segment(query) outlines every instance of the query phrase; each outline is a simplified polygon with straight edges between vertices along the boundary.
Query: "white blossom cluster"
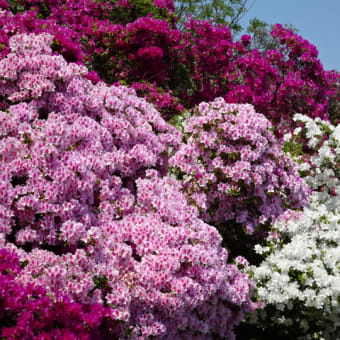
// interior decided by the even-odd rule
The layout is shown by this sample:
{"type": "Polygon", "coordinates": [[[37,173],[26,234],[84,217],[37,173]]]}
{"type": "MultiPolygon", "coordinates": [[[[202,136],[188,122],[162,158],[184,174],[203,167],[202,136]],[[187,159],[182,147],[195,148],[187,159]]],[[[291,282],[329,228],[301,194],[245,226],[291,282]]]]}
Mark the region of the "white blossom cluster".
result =
{"type": "Polygon", "coordinates": [[[282,215],[274,224],[274,229],[279,237],[270,237],[266,246],[256,245],[255,251],[266,258],[258,267],[251,267],[257,287],[258,298],[263,301],[264,308],[253,317],[257,323],[263,321],[263,325],[270,323],[272,328],[274,323],[285,333],[289,334],[293,328],[297,339],[340,339],[340,126],[334,127],[329,123],[318,119],[314,119],[298,114],[294,119],[305,124],[305,129],[296,129],[294,135],[302,133],[309,141],[309,147],[318,148],[308,163],[300,163],[301,170],[309,172],[305,179],[307,183],[313,190],[310,199],[310,205],[301,212],[289,212],[282,215]]]}

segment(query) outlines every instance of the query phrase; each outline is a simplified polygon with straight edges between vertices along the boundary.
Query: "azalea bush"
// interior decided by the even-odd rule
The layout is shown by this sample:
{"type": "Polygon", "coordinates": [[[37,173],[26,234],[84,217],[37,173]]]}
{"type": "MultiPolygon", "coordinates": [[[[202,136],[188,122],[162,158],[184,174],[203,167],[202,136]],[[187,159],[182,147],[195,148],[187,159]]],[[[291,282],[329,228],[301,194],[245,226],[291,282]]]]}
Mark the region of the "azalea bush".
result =
{"type": "MultiPolygon", "coordinates": [[[[183,94],[189,101],[192,107],[203,100],[208,101],[221,96],[229,103],[246,103],[253,104],[256,110],[260,112],[277,125],[281,124],[283,129],[285,124],[290,125],[293,113],[302,112],[311,117],[328,118],[328,98],[336,96],[338,73],[324,71],[322,65],[318,59],[318,52],[315,47],[298,35],[280,25],[276,25],[271,33],[280,46],[280,50],[269,50],[262,54],[256,49],[251,49],[251,43],[250,36],[244,35],[239,40],[234,42],[227,27],[220,25],[215,26],[206,22],[199,22],[192,20],[187,24],[187,30],[184,35],[187,41],[183,54],[188,61],[186,65],[190,81],[187,92],[183,94]]],[[[280,125],[276,132],[280,134],[280,125]]]]}
{"type": "MultiPolygon", "coordinates": [[[[0,21],[3,28],[0,35],[0,48],[2,57],[9,52],[9,38],[16,33],[32,32],[36,33],[47,32],[54,36],[53,49],[64,56],[67,61],[85,63],[91,70],[95,64],[98,72],[106,59],[105,64],[112,63],[115,59],[105,45],[110,41],[117,43],[124,43],[120,38],[122,30],[129,26],[128,24],[152,16],[157,20],[167,22],[172,20],[174,8],[172,1],[165,0],[99,1],[88,0],[84,1],[75,0],[69,1],[51,1],[47,0],[20,1],[1,1],[0,6],[3,10],[0,21]]],[[[96,72],[92,72],[87,76],[94,81],[100,80],[96,72]]],[[[106,71],[106,79],[112,76],[113,63],[106,71]]]]}
{"type": "Polygon", "coordinates": [[[19,258],[16,254],[5,249],[0,249],[0,321],[1,325],[0,336],[6,339],[12,339],[16,338],[25,339],[83,339],[104,338],[109,336],[114,337],[119,329],[119,324],[109,323],[110,318],[105,316],[110,316],[109,308],[105,307],[101,304],[83,305],[70,300],[67,296],[59,295],[51,298],[44,287],[35,285],[31,283],[23,286],[22,283],[15,281],[20,274],[21,270],[19,258]]]}
{"type": "Polygon", "coordinates": [[[339,231],[340,221],[340,174],[339,170],[340,158],[340,132],[339,128],[319,119],[314,120],[302,115],[296,115],[295,120],[303,124],[304,128],[298,128],[292,136],[291,142],[295,143],[302,138],[306,138],[310,148],[315,150],[308,163],[302,162],[300,167],[305,175],[305,180],[313,189],[309,207],[300,212],[287,212],[273,225],[277,236],[269,238],[266,246],[257,245],[256,250],[266,258],[259,267],[253,267],[254,278],[257,284],[257,294],[264,303],[264,309],[257,314],[254,320],[263,327],[263,332],[268,335],[286,336],[307,339],[321,338],[328,339],[335,339],[339,337],[340,261],[340,235],[339,231]]]}
{"type": "MultiPolygon", "coordinates": [[[[271,131],[272,125],[262,114],[257,113],[252,105],[240,104],[227,104],[223,98],[218,98],[210,103],[202,103],[194,110],[193,115],[183,122],[186,140],[170,160],[171,171],[182,181],[183,190],[192,204],[198,207],[203,220],[216,226],[224,237],[227,246],[232,248],[239,247],[235,243],[237,235],[242,236],[243,230],[249,234],[254,234],[254,239],[263,238],[276,218],[289,208],[294,209],[300,208],[306,204],[309,191],[305,183],[299,176],[297,167],[291,159],[284,155],[280,144],[276,139],[271,131]]],[[[245,240],[239,239],[237,243],[244,243],[245,240]]]]}
{"type": "MultiPolygon", "coordinates": [[[[41,303],[56,309],[56,300],[67,308],[71,303],[80,311],[79,322],[83,321],[95,306],[100,306],[93,327],[94,331],[107,319],[119,337],[142,338],[154,337],[164,339],[188,338],[209,339],[234,337],[233,329],[243,317],[244,313],[254,310],[258,305],[249,298],[254,284],[243,271],[248,262],[240,256],[234,264],[227,264],[228,253],[221,245],[222,239],[216,229],[200,220],[196,208],[188,205],[179,182],[167,176],[167,163],[170,149],[176,151],[181,140],[181,133],[163,120],[153,106],[137,96],[131,88],[94,84],[85,78],[87,70],[82,66],[66,62],[61,56],[52,55],[51,44],[54,38],[48,34],[34,35],[15,35],[10,41],[11,53],[0,61],[0,93],[8,103],[8,110],[1,112],[0,149],[1,190],[4,194],[0,197],[0,246],[14,254],[19,260],[21,269],[12,277],[5,276],[2,280],[14,290],[22,290],[18,307],[12,307],[10,298],[4,300],[4,310],[13,310],[14,314],[5,326],[28,337],[29,330],[18,330],[24,316],[17,310],[31,303],[22,297],[32,289],[39,289],[23,328],[33,316],[43,313],[41,303]]],[[[41,325],[37,325],[37,331],[52,319],[49,314],[41,318],[41,325]]],[[[13,267],[18,268],[16,259],[13,267]]]]}
{"type": "Polygon", "coordinates": [[[169,93],[167,97],[157,96],[154,102],[165,118],[169,119],[174,115],[182,114],[182,107],[170,103],[180,99],[181,105],[189,109],[203,101],[210,101],[217,97],[223,97],[229,103],[246,103],[253,104],[256,110],[278,125],[275,133],[279,135],[291,127],[293,113],[301,112],[312,117],[328,118],[330,106],[338,95],[338,87],[339,75],[335,72],[325,71],[318,58],[318,53],[315,47],[298,35],[280,25],[275,26],[271,34],[281,48],[261,52],[251,48],[250,36],[244,35],[237,41],[233,41],[229,28],[203,21],[189,20],[182,31],[177,28],[172,1],[76,1],[37,1],[2,1],[0,5],[3,11],[0,17],[0,22],[3,29],[0,34],[1,52],[2,57],[8,53],[8,43],[10,36],[19,32],[47,32],[55,36],[53,50],[61,54],[69,61],[83,63],[91,70],[87,77],[95,82],[101,79],[111,84],[118,81],[128,84],[144,82],[149,83],[143,89],[151,93],[145,97],[154,100],[155,88],[169,93]]]}

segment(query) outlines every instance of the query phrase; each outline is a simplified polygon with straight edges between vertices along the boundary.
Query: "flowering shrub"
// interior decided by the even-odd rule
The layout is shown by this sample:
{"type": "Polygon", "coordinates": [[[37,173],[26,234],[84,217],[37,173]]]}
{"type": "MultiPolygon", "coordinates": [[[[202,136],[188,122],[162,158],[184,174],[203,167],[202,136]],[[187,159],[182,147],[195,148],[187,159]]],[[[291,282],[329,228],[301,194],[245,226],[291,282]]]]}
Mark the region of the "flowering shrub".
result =
{"type": "Polygon", "coordinates": [[[138,96],[144,97],[147,101],[152,103],[162,115],[165,120],[170,121],[174,119],[174,117],[181,117],[181,114],[184,110],[184,106],[180,103],[179,99],[173,96],[171,90],[169,90],[166,92],[161,88],[157,88],[155,83],[151,84],[147,83],[136,82],[131,84],[131,87],[135,89],[138,96]],[[178,115],[173,115],[176,113],[178,115]]]}
{"type": "MultiPolygon", "coordinates": [[[[0,6],[3,10],[0,20],[3,30],[0,37],[0,44],[1,56],[5,56],[9,52],[8,43],[9,39],[13,34],[27,32],[39,33],[44,32],[51,33],[55,38],[53,48],[64,56],[69,62],[85,62],[90,68],[93,62],[92,55],[99,57],[108,53],[104,49],[108,39],[112,39],[112,35],[118,33],[128,24],[146,16],[152,16],[158,20],[162,19],[166,22],[172,20],[173,4],[171,0],[150,0],[96,1],[89,0],[81,1],[77,0],[67,1],[34,0],[20,1],[1,1],[0,6]]],[[[99,61],[97,67],[101,66],[99,61]]]]}
{"type": "MultiPolygon", "coordinates": [[[[316,336],[326,339],[335,339],[340,337],[339,310],[340,288],[340,235],[339,231],[340,219],[340,167],[340,131],[339,126],[335,127],[329,123],[318,119],[313,120],[303,115],[297,115],[295,119],[305,125],[304,130],[298,129],[294,133],[301,134],[309,140],[309,147],[317,151],[310,159],[309,163],[301,163],[300,168],[306,175],[305,180],[313,189],[310,206],[299,213],[286,213],[274,224],[278,237],[269,239],[266,247],[257,246],[257,251],[266,258],[259,267],[252,268],[257,285],[257,293],[265,305],[264,310],[258,313],[257,320],[271,336],[275,333],[311,339],[316,336]]],[[[292,143],[298,136],[294,135],[292,143]]]]}
{"type": "MultiPolygon", "coordinates": [[[[233,338],[233,327],[239,323],[245,311],[252,311],[257,305],[249,299],[253,281],[239,268],[244,268],[248,262],[240,257],[237,264],[227,264],[227,251],[221,247],[221,238],[216,229],[199,220],[196,208],[188,205],[177,181],[166,176],[169,146],[175,151],[181,140],[181,134],[162,119],[152,105],[137,97],[134,91],[125,87],[107,86],[100,81],[96,86],[85,78],[87,70],[82,66],[67,63],[61,56],[52,55],[50,45],[54,37],[47,34],[37,35],[23,35],[14,36],[10,41],[11,53],[0,61],[0,93],[8,104],[6,111],[1,112],[0,149],[1,192],[0,203],[0,246],[18,255],[23,268],[9,284],[27,286],[34,285],[47,287],[37,298],[37,312],[40,316],[40,300],[51,295],[52,301],[62,294],[66,296],[65,309],[75,301],[76,309],[85,313],[97,304],[106,307],[104,316],[119,324],[119,336],[146,339],[153,336],[159,339],[194,338],[200,339],[233,338]]],[[[20,304],[30,303],[25,300],[20,304]]]]}
{"type": "Polygon", "coordinates": [[[270,130],[271,124],[263,115],[256,113],[252,105],[226,104],[222,98],[218,98],[210,103],[200,103],[193,115],[184,124],[186,143],[182,144],[170,161],[174,173],[183,180],[183,189],[192,203],[199,208],[201,215],[204,220],[217,226],[228,234],[228,221],[233,221],[246,228],[247,232],[251,234],[256,230],[259,225],[268,226],[287,208],[301,208],[307,201],[308,189],[299,176],[295,164],[287,157],[283,153],[278,143],[270,130]]]}
{"type": "MultiPolygon", "coordinates": [[[[0,32],[0,57],[8,54],[8,38],[17,32],[48,32],[55,36],[53,50],[62,54],[68,61],[84,63],[92,71],[87,77],[95,82],[101,78],[111,84],[117,81],[124,81],[130,84],[138,82],[148,82],[162,88],[166,91],[172,90],[172,101],[181,100],[181,104],[188,109],[203,101],[210,101],[217,97],[224,97],[227,102],[253,104],[258,112],[262,112],[269,119],[279,126],[275,133],[280,135],[283,129],[290,128],[293,113],[302,112],[311,117],[328,118],[329,102],[337,97],[339,73],[325,71],[319,60],[316,48],[303,38],[277,24],[272,33],[280,44],[280,50],[270,50],[262,54],[257,49],[251,49],[250,36],[244,36],[238,41],[233,41],[229,30],[226,26],[191,20],[183,31],[176,29],[176,20],[173,16],[173,1],[130,0],[113,2],[109,1],[58,1],[1,1],[0,5],[4,10],[0,16],[0,25],[5,28],[0,32]]],[[[148,86],[143,88],[149,92],[148,100],[154,100],[158,108],[167,119],[173,115],[181,113],[176,105],[166,106],[155,94],[153,86],[148,86]]]]}
{"type": "Polygon", "coordinates": [[[151,84],[139,84],[134,81],[152,81],[154,75],[158,77],[163,77],[164,73],[161,69],[169,70],[162,59],[167,57],[166,46],[174,45],[171,36],[179,36],[177,30],[170,31],[168,21],[173,21],[172,13],[174,9],[172,1],[118,1],[113,4],[109,1],[68,1],[67,5],[61,1],[4,1],[0,3],[0,8],[4,9],[0,14],[0,24],[4,28],[0,33],[0,58],[6,56],[9,50],[8,42],[10,37],[19,32],[32,32],[36,33],[47,32],[54,35],[53,50],[61,54],[67,61],[83,63],[92,71],[85,76],[96,84],[100,79],[98,72],[102,78],[110,82],[117,80],[124,82],[135,83],[139,91],[147,94],[146,99],[153,102],[166,118],[171,118],[173,114],[179,114],[182,109],[181,105],[176,103],[177,99],[169,93],[161,93],[151,84]],[[127,65],[123,57],[126,51],[131,58],[127,65]],[[119,46],[119,56],[115,56],[119,46]],[[131,40],[128,36],[132,36],[131,40]],[[163,50],[158,46],[162,46],[163,50]],[[128,71],[124,68],[128,67],[128,71]]]}
{"type": "Polygon", "coordinates": [[[20,275],[20,265],[18,257],[14,254],[5,249],[0,249],[0,321],[1,325],[0,336],[7,339],[13,339],[17,338],[24,339],[84,339],[102,338],[106,336],[114,336],[114,324],[110,324],[106,319],[106,314],[110,316],[109,309],[99,304],[93,304],[88,306],[73,302],[68,298],[64,296],[57,296],[53,298],[47,294],[46,290],[40,286],[29,284],[25,286],[15,280],[16,276],[20,275]]]}
{"type": "Polygon", "coordinates": [[[280,135],[285,129],[289,129],[292,121],[292,113],[303,112],[312,117],[328,118],[328,107],[329,99],[337,96],[339,74],[325,71],[317,58],[318,54],[315,46],[278,24],[271,34],[280,42],[280,50],[271,50],[262,54],[257,50],[250,49],[250,38],[244,35],[240,41],[233,42],[229,29],[222,25],[215,26],[210,23],[192,20],[186,25],[186,29],[182,32],[173,27],[169,22],[152,18],[141,18],[127,25],[105,42],[105,49],[110,52],[93,57],[95,63],[98,59],[100,69],[94,66],[102,77],[110,82],[119,79],[129,83],[143,80],[154,82],[159,86],[172,90],[174,96],[178,97],[186,108],[190,108],[202,101],[210,101],[220,96],[230,103],[249,103],[254,105],[256,110],[263,113],[269,119],[280,126],[275,132],[280,135]],[[118,45],[119,49],[114,48],[118,45]]]}

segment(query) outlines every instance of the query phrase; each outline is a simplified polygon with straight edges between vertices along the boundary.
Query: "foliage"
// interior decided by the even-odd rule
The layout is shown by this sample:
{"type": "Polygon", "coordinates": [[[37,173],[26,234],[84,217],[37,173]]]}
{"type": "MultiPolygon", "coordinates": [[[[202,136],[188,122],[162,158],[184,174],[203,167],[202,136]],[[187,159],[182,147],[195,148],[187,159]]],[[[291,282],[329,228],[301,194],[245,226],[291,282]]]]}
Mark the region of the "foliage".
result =
{"type": "Polygon", "coordinates": [[[202,1],[194,0],[186,0],[182,1],[175,1],[176,12],[175,13],[178,19],[179,23],[187,22],[190,17],[197,20],[213,20],[217,24],[223,24],[229,27],[233,33],[239,33],[241,30],[240,21],[247,12],[248,10],[247,6],[248,0],[227,0],[229,1],[215,0],[202,1]]]}
{"type": "MultiPolygon", "coordinates": [[[[271,31],[273,30],[275,25],[271,25],[257,18],[250,19],[249,25],[245,31],[251,36],[251,47],[257,49],[263,53],[270,50],[276,50],[280,49],[280,42],[271,35],[271,31]]],[[[283,25],[284,28],[290,30],[295,33],[298,33],[298,29],[292,25],[283,25]]]]}

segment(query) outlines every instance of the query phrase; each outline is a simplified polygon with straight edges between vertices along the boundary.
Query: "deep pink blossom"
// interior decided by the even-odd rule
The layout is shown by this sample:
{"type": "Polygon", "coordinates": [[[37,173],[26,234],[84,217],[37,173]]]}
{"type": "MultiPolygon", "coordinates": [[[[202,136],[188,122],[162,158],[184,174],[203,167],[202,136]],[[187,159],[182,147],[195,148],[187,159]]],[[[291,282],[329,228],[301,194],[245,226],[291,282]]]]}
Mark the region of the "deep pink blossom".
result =
{"type": "MultiPolygon", "coordinates": [[[[0,15],[0,25],[5,28],[0,32],[0,57],[7,55],[9,37],[18,32],[50,32],[54,37],[53,50],[63,55],[68,61],[83,63],[92,71],[88,78],[96,82],[101,78],[110,83],[121,81],[129,84],[142,82],[153,84],[166,92],[171,89],[171,101],[179,99],[184,107],[189,109],[203,101],[210,101],[217,97],[222,97],[228,102],[253,104],[256,109],[277,125],[276,134],[280,135],[292,126],[292,114],[302,112],[312,117],[328,118],[330,107],[329,102],[335,100],[338,91],[339,73],[325,71],[318,57],[317,49],[303,38],[280,25],[276,25],[272,32],[273,38],[279,43],[279,48],[261,53],[251,47],[250,37],[245,35],[238,41],[233,41],[229,29],[222,25],[214,25],[209,22],[190,20],[183,31],[176,29],[176,19],[173,14],[173,1],[143,1],[143,6],[137,1],[118,1],[114,4],[108,1],[76,0],[68,1],[67,7],[62,1],[35,1],[9,1],[0,5],[4,10],[0,15]]],[[[175,104],[169,108],[166,97],[157,97],[155,103],[163,116],[168,119],[182,111],[175,104]]],[[[144,87],[144,92],[151,91],[146,100],[153,100],[154,94],[153,85],[144,87]]]]}

